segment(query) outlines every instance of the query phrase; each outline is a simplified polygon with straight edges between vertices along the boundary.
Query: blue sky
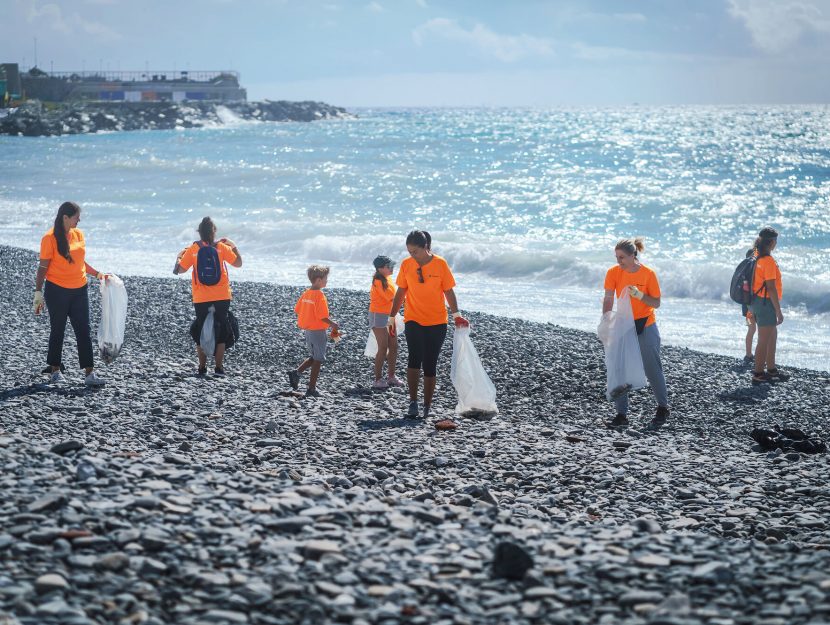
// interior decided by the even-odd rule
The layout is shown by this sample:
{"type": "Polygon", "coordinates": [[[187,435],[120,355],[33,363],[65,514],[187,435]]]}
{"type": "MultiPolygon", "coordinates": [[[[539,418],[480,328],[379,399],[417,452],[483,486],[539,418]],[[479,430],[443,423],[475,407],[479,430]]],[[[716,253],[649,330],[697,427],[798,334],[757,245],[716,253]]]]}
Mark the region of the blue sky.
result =
{"type": "Polygon", "coordinates": [[[3,0],[0,59],[33,65],[36,36],[39,67],[48,70],[149,69],[237,69],[252,99],[318,99],[345,106],[522,105],[526,106],[655,104],[830,103],[830,0],[510,0],[348,0],[3,0]]]}

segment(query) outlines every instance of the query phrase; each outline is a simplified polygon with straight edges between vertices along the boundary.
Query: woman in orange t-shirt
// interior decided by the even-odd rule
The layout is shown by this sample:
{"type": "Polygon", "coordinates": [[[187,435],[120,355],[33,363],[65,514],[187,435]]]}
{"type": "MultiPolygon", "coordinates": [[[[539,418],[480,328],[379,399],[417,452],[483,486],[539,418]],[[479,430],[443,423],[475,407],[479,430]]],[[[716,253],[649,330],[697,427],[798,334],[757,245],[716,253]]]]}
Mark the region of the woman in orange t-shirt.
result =
{"type": "Polygon", "coordinates": [[[374,362],[374,374],[375,380],[371,388],[382,390],[391,386],[400,387],[404,384],[396,377],[395,373],[398,350],[397,338],[387,330],[390,308],[397,290],[396,286],[390,280],[394,267],[394,263],[388,256],[380,255],[374,259],[373,264],[375,271],[370,292],[369,325],[375,337],[378,347],[374,362]],[[387,363],[387,379],[383,378],[382,374],[384,361],[387,363]]]}
{"type": "Polygon", "coordinates": [[[196,323],[192,330],[193,337],[196,342],[199,375],[205,375],[207,371],[207,354],[202,350],[197,337],[201,336],[202,327],[212,305],[214,309],[214,324],[217,330],[214,355],[215,375],[225,376],[223,362],[226,346],[232,330],[229,318],[229,308],[232,297],[226,263],[238,268],[242,266],[242,258],[235,243],[226,237],[215,241],[216,226],[210,217],[204,217],[198,227],[200,239],[178,254],[173,274],[183,273],[192,267],[192,298],[196,315],[196,323]],[[219,261],[215,271],[219,272],[218,281],[214,284],[204,284],[199,279],[198,257],[200,248],[214,246],[219,261]]]}
{"type": "Polygon", "coordinates": [[[753,385],[774,381],[786,381],[791,376],[776,368],[777,326],[783,323],[784,318],[781,309],[780,300],[783,294],[781,273],[777,263],[771,254],[776,247],[778,234],[776,230],[770,227],[765,227],[760,232],[754,246],[758,256],[754,274],[750,309],[757,324],[758,332],[753,374],[751,380],[753,385]]]}
{"type": "MultiPolygon", "coordinates": [[[[628,289],[644,370],[658,404],[655,416],[649,424],[648,429],[657,429],[663,425],[670,413],[666,383],[660,358],[661,337],[657,328],[654,310],[661,306],[661,293],[656,274],[653,270],[640,263],[638,254],[644,250],[644,244],[642,238],[624,239],[617,242],[615,249],[617,264],[607,271],[604,285],[603,314],[612,310],[615,298],[622,294],[623,289],[628,289]]],[[[624,392],[615,397],[617,414],[614,420],[609,423],[609,427],[626,427],[629,423],[627,418],[628,404],[628,393],[624,392]]]]}
{"type": "Polygon", "coordinates": [[[100,280],[108,277],[90,266],[85,259],[85,241],[83,233],[77,228],[80,218],[81,209],[75,202],[64,202],[59,208],[52,228],[42,238],[40,248],[40,261],[36,276],[36,288],[33,304],[33,312],[39,315],[45,305],[49,313],[50,333],[47,361],[52,383],[64,382],[62,359],[62,349],[67,318],[69,319],[76,337],[80,367],[85,370],[85,385],[90,386],[102,386],[106,382],[94,372],[92,344],[90,330],[87,276],[92,275],[100,280]]]}
{"type": "Polygon", "coordinates": [[[457,301],[453,288],[456,282],[445,259],[432,253],[430,233],[415,230],[408,234],[406,244],[410,257],[402,260],[396,281],[398,288],[389,313],[388,325],[390,333],[394,333],[395,316],[405,298],[405,334],[408,350],[407,380],[410,400],[407,416],[414,418],[419,417],[418,396],[421,368],[424,375],[424,419],[432,416],[431,406],[435,389],[437,361],[447,332],[447,303],[451,311],[456,327],[466,327],[470,324],[458,311],[457,301]]]}

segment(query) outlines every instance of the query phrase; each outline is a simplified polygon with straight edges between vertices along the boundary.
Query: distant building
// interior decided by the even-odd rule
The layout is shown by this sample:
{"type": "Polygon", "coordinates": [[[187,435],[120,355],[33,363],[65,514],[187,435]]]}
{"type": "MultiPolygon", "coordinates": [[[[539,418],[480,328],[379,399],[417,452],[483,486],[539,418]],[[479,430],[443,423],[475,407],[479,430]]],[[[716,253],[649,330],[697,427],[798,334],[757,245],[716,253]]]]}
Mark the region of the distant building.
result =
{"type": "Polygon", "coordinates": [[[13,101],[21,99],[22,92],[20,76],[18,64],[14,63],[0,64],[0,107],[13,101]]]}
{"type": "Polygon", "coordinates": [[[53,102],[59,102],[79,100],[94,101],[243,101],[247,99],[246,90],[240,86],[238,73],[231,71],[187,71],[175,72],[163,71],[141,72],[136,71],[112,72],[63,72],[47,73],[37,68],[33,68],[20,76],[23,97],[53,102]]]}

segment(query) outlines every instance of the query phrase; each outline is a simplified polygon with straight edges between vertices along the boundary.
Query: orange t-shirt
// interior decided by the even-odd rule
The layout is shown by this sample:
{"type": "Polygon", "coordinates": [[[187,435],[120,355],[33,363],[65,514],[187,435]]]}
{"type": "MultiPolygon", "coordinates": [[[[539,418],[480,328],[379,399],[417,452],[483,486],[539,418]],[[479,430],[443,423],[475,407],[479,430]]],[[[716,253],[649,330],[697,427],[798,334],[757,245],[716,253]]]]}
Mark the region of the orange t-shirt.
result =
{"type": "Polygon", "coordinates": [[[437,255],[433,255],[430,262],[420,267],[424,282],[420,282],[418,273],[419,265],[413,258],[409,257],[401,262],[396,281],[398,287],[407,289],[404,313],[405,321],[413,321],[424,326],[446,324],[448,320],[447,310],[444,293],[455,286],[454,278],[446,260],[437,255]]]}
{"type": "MultiPolygon", "coordinates": [[[[605,290],[615,290],[617,298],[621,296],[623,288],[633,285],[638,287],[645,294],[654,297],[660,297],[661,293],[656,273],[646,266],[641,264],[636,272],[631,273],[623,270],[619,265],[614,266],[609,269],[606,275],[604,286],[605,290]]],[[[648,318],[645,325],[649,326],[655,323],[654,308],[635,298],[631,298],[632,311],[635,319],[648,318]]]]}
{"type": "Polygon", "coordinates": [[[326,295],[319,289],[307,289],[298,300],[294,309],[297,316],[297,322],[299,327],[304,330],[324,330],[328,328],[328,324],[321,320],[329,317],[329,312],[326,295]]]}
{"type": "Polygon", "coordinates": [[[45,279],[58,286],[71,289],[84,287],[87,283],[87,275],[85,267],[85,241],[83,233],[78,228],[71,228],[67,234],[72,264],[59,253],[53,229],[49,230],[41,239],[40,252],[40,260],[50,260],[45,279]]]}
{"type": "Polygon", "coordinates": [[[226,264],[235,262],[237,258],[230,246],[220,242],[216,243],[216,248],[219,256],[221,268],[221,276],[219,282],[214,285],[205,285],[198,281],[196,262],[200,243],[195,241],[191,246],[187,248],[179,264],[185,270],[192,267],[192,302],[201,303],[227,300],[231,300],[232,296],[226,264]]]}
{"type": "Polygon", "coordinates": [[[387,279],[387,287],[385,290],[382,283],[378,278],[373,279],[370,295],[370,304],[369,311],[375,313],[389,314],[397,288],[389,276],[387,279]]]}
{"type": "Polygon", "coordinates": [[[770,298],[769,294],[766,289],[762,288],[766,280],[774,280],[777,293],[779,300],[783,297],[783,289],[781,273],[777,263],[771,255],[757,258],[753,282],[753,293],[757,293],[759,297],[770,298]]]}

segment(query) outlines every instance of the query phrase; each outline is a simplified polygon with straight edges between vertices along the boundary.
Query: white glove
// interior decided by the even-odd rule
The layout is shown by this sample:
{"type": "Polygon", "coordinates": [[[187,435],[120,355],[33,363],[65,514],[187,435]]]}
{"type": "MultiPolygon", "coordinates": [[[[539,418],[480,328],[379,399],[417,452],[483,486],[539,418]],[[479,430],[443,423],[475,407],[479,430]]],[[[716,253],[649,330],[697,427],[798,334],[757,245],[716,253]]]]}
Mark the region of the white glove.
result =
{"type": "Polygon", "coordinates": [[[42,311],[45,306],[45,302],[43,294],[41,290],[37,290],[34,292],[33,305],[32,307],[34,314],[39,315],[42,311]]]}
{"type": "Polygon", "coordinates": [[[642,300],[645,294],[645,293],[641,291],[638,287],[634,285],[630,285],[628,288],[630,296],[635,299],[642,300]]]}

